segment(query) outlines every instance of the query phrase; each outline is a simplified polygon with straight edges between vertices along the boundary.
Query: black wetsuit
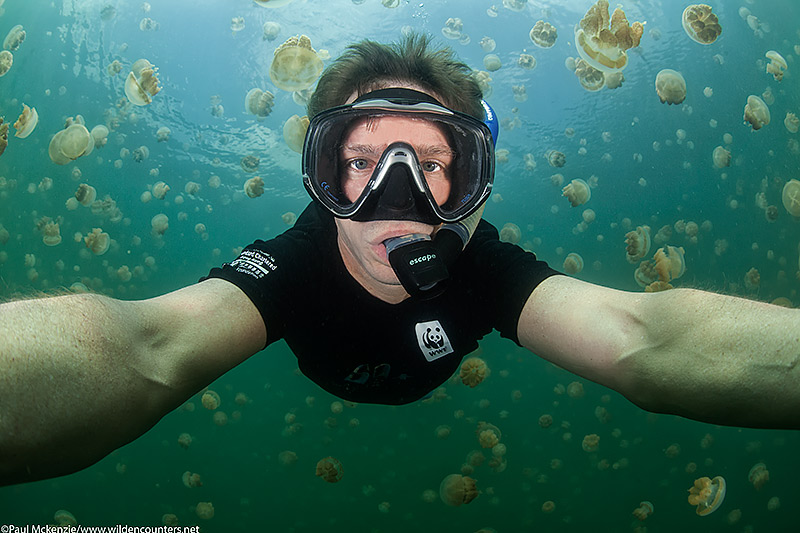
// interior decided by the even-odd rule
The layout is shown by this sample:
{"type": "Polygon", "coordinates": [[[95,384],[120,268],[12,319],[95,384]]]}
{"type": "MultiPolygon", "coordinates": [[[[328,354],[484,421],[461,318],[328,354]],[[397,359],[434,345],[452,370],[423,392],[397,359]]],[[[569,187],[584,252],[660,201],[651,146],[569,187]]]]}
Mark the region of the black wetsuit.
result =
{"type": "Polygon", "coordinates": [[[450,272],[447,289],[437,297],[422,301],[411,298],[397,304],[388,304],[370,295],[346,270],[338,248],[333,216],[313,201],[289,230],[269,241],[258,241],[246,247],[237,259],[211,271],[209,276],[228,280],[242,289],[260,311],[267,329],[269,345],[283,337],[297,357],[300,370],[318,385],[338,397],[356,402],[391,404],[404,404],[423,398],[449,378],[459,366],[463,356],[476,349],[478,340],[496,328],[502,335],[518,343],[516,331],[521,310],[533,289],[543,280],[556,272],[517,246],[500,242],[495,228],[484,220],[450,272]]]}

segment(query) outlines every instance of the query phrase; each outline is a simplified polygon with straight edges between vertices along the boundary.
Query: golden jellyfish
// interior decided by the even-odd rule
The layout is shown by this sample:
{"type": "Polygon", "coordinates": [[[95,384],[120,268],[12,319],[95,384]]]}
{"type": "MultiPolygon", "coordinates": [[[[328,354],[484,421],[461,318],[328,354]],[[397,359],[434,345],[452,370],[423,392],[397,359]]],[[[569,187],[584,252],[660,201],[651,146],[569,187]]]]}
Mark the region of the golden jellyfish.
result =
{"type": "Polygon", "coordinates": [[[182,481],[185,487],[190,488],[194,488],[199,487],[203,485],[200,475],[189,471],[185,471],[182,475],[182,481]]]}
{"type": "Polygon", "coordinates": [[[94,255],[102,255],[107,252],[110,246],[110,236],[99,228],[93,228],[92,232],[85,236],[83,239],[87,248],[91,250],[94,255]]]}
{"type": "Polygon", "coordinates": [[[581,382],[576,381],[569,383],[566,389],[568,396],[574,399],[579,399],[585,396],[585,392],[584,388],[581,382]]]}
{"type": "Polygon", "coordinates": [[[107,66],[106,71],[108,75],[112,77],[117,75],[121,71],[123,67],[122,63],[118,60],[115,60],[107,66]]]}
{"type": "Polygon", "coordinates": [[[605,76],[604,72],[595,68],[581,58],[575,64],[575,68],[574,73],[578,78],[581,85],[584,89],[590,92],[600,91],[605,85],[605,76]]]}
{"type": "Polygon", "coordinates": [[[748,481],[753,484],[753,485],[756,490],[760,490],[766,483],[769,479],[769,472],[766,467],[764,463],[756,463],[750,470],[748,476],[748,481]]]}
{"type": "Polygon", "coordinates": [[[8,144],[8,124],[4,122],[3,117],[0,117],[0,155],[3,154],[8,144]]]}
{"type": "Polygon", "coordinates": [[[492,72],[499,70],[501,68],[502,64],[501,60],[499,56],[495,54],[487,54],[483,59],[483,64],[487,71],[492,72]]]}
{"type": "Polygon", "coordinates": [[[302,90],[312,86],[323,70],[323,62],[312,47],[309,37],[301,35],[291,37],[276,49],[269,73],[270,78],[277,87],[290,92],[302,90]]]}
{"type": "Polygon", "coordinates": [[[503,7],[510,10],[514,11],[519,12],[525,9],[528,0],[503,0],[503,7]]]}
{"type": "Polygon", "coordinates": [[[766,72],[773,75],[774,79],[777,81],[782,81],[784,73],[788,66],[786,60],[777,52],[773,50],[769,50],[766,54],[766,58],[770,60],[766,67],[766,72]]]}
{"type": "Polygon", "coordinates": [[[518,65],[524,69],[529,70],[533,70],[536,66],[537,63],[535,58],[531,54],[521,53],[518,59],[518,65]]]}
{"type": "Polygon", "coordinates": [[[182,448],[187,449],[191,444],[193,440],[192,436],[188,433],[181,433],[178,438],[177,442],[182,448]]]}
{"type": "Polygon", "coordinates": [[[712,11],[711,6],[704,4],[697,4],[686,7],[682,15],[682,25],[685,32],[691,39],[700,44],[707,45],[712,44],[721,34],[722,30],[717,17],[712,11]]]}
{"type": "Polygon", "coordinates": [[[724,168],[730,166],[731,158],[731,152],[728,150],[721,146],[717,146],[712,153],[712,159],[715,167],[720,168],[724,168]]]}
{"type": "Polygon", "coordinates": [[[634,230],[629,232],[625,235],[626,249],[626,258],[629,263],[634,264],[644,258],[648,253],[650,249],[651,243],[650,226],[639,226],[634,230]]]}
{"type": "Polygon", "coordinates": [[[555,509],[555,507],[556,507],[554,502],[550,500],[548,500],[543,503],[541,508],[544,513],[548,514],[552,513],[555,509]]]}
{"type": "Polygon", "coordinates": [[[245,101],[245,110],[249,113],[261,119],[267,117],[272,111],[274,104],[274,95],[268,91],[264,91],[259,88],[253,88],[246,94],[245,101]]]}
{"type": "Polygon", "coordinates": [[[162,181],[158,181],[153,185],[152,190],[152,194],[154,198],[160,199],[164,199],[167,193],[170,189],[169,185],[162,181]]]}
{"type": "Polygon", "coordinates": [[[485,380],[490,374],[490,370],[483,359],[476,357],[470,357],[463,362],[460,369],[459,376],[463,384],[473,388],[485,380]]]}
{"type": "Polygon", "coordinates": [[[220,396],[215,391],[211,390],[206,390],[201,397],[201,403],[206,409],[213,410],[217,409],[221,403],[220,396]]]}
{"type": "Polygon", "coordinates": [[[13,64],[13,54],[6,50],[2,50],[4,51],[0,51],[0,77],[4,76],[10,69],[13,64]]]}
{"type": "Polygon", "coordinates": [[[166,513],[162,515],[162,525],[167,526],[178,526],[178,518],[176,514],[170,513],[166,513]]]}
{"type": "Polygon", "coordinates": [[[54,514],[54,520],[58,526],[77,526],[77,520],[71,512],[61,509],[63,510],[57,510],[54,514]]]}
{"type": "Polygon", "coordinates": [[[297,216],[294,212],[289,211],[281,215],[282,222],[288,226],[292,226],[296,222],[297,216]]]}
{"type": "Polygon", "coordinates": [[[260,157],[252,155],[247,155],[242,158],[240,162],[242,169],[246,172],[255,172],[258,168],[260,164],[260,157]]]}
{"type": "Polygon", "coordinates": [[[553,167],[560,168],[564,166],[566,162],[566,157],[564,153],[556,150],[548,150],[545,154],[545,158],[547,159],[549,164],[553,167]]]}
{"type": "Polygon", "coordinates": [[[214,424],[220,427],[226,426],[228,422],[228,417],[226,413],[222,411],[216,411],[212,417],[212,420],[214,424]]]}
{"type": "Polygon", "coordinates": [[[78,202],[82,205],[86,206],[90,206],[96,199],[97,194],[95,188],[87,184],[79,184],[79,186],[74,195],[78,202]]]}
{"type": "Polygon", "coordinates": [[[195,512],[198,517],[204,520],[208,520],[214,517],[214,513],[215,513],[213,505],[211,502],[199,502],[195,508],[195,512]]]}
{"type": "Polygon", "coordinates": [[[641,521],[646,520],[654,511],[654,507],[652,503],[648,501],[641,501],[638,508],[633,511],[632,515],[641,521]]]}
{"type": "Polygon", "coordinates": [[[154,236],[161,236],[165,233],[169,226],[168,219],[167,215],[160,213],[152,217],[151,222],[151,231],[154,236]]]}
{"type": "Polygon", "coordinates": [[[584,267],[584,263],[583,259],[579,254],[575,253],[569,253],[566,257],[563,264],[563,268],[565,273],[572,275],[578,274],[582,271],[584,267]]]}
{"type": "Polygon", "coordinates": [[[499,233],[499,237],[501,241],[513,244],[518,244],[521,239],[521,230],[518,225],[511,223],[506,223],[501,229],[499,233]]]}
{"type": "Polygon", "coordinates": [[[158,142],[164,142],[168,141],[171,134],[171,129],[165,126],[161,126],[156,132],[156,138],[158,142]]]}
{"type": "Polygon", "coordinates": [[[755,95],[749,95],[744,110],[744,121],[750,124],[753,130],[759,130],[764,126],[769,124],[770,120],[770,111],[766,104],[762,99],[755,95]]]}
{"type": "Polygon", "coordinates": [[[484,52],[491,52],[495,50],[496,44],[495,40],[488,36],[484,36],[479,43],[484,52]]]}
{"type": "Polygon", "coordinates": [[[625,14],[618,6],[610,17],[609,14],[609,2],[605,0],[598,0],[587,12],[579,24],[575,26],[575,42],[577,50],[582,59],[594,68],[603,71],[611,71],[620,70],[626,67],[628,62],[626,50],[639,46],[644,29],[642,23],[636,22],[629,24],[625,14]]]}
{"type": "Polygon", "coordinates": [[[594,452],[598,450],[600,437],[596,434],[589,434],[584,437],[582,444],[582,449],[587,452],[594,452]]]}
{"type": "Polygon", "coordinates": [[[784,120],[784,124],[787,130],[791,133],[797,133],[800,128],[800,120],[794,113],[788,112],[784,120]]]}
{"type": "Polygon", "coordinates": [[[400,0],[381,0],[381,2],[384,7],[391,8],[395,8],[399,6],[400,2],[400,0]]]}
{"type": "Polygon", "coordinates": [[[158,69],[146,59],[143,58],[138,60],[132,65],[131,70],[125,82],[124,89],[127,99],[133,104],[137,106],[144,106],[152,103],[152,97],[156,95],[161,89],[157,73],[158,69]]]}
{"type": "Polygon", "coordinates": [[[681,73],[671,69],[664,69],[659,71],[656,77],[655,84],[656,91],[662,103],[666,103],[669,105],[682,103],[687,95],[686,83],[681,73]]]}
{"type": "Polygon", "coordinates": [[[553,420],[552,416],[548,414],[545,414],[540,416],[538,420],[538,424],[543,428],[545,429],[551,426],[553,422],[553,420]]]}
{"type": "Polygon", "coordinates": [[[7,51],[16,51],[19,47],[26,37],[26,33],[24,30],[22,25],[16,25],[10,30],[4,40],[3,45],[3,49],[7,51]]]}
{"type": "Polygon", "coordinates": [[[542,48],[551,48],[555,43],[557,39],[557,31],[555,27],[549,23],[542,20],[538,20],[528,34],[533,43],[542,48]]]}
{"type": "Polygon", "coordinates": [[[463,26],[463,21],[459,18],[454,18],[452,17],[447,19],[444,26],[441,30],[443,35],[447,38],[453,40],[457,40],[461,38],[462,34],[463,26]]]}
{"type": "Polygon", "coordinates": [[[800,181],[791,178],[784,186],[782,190],[782,201],[785,208],[792,216],[800,218],[800,181]]]}
{"type": "Polygon", "coordinates": [[[244,191],[247,196],[251,198],[256,198],[261,196],[264,192],[264,182],[262,178],[258,176],[254,176],[246,181],[244,185],[244,191]]]}
{"type": "Polygon", "coordinates": [[[42,226],[43,242],[46,246],[55,246],[61,243],[62,239],[60,232],[59,223],[49,220],[42,226]]]}
{"type": "Polygon", "coordinates": [[[286,143],[290,149],[297,153],[302,153],[306,132],[310,122],[307,116],[301,117],[295,114],[287,120],[283,127],[283,136],[286,143]]]}
{"type": "Polygon", "coordinates": [[[340,461],[334,457],[328,456],[318,461],[316,465],[315,475],[330,483],[335,483],[341,480],[343,476],[343,467],[340,461]]]}
{"type": "Polygon", "coordinates": [[[16,130],[15,136],[19,138],[25,138],[29,136],[35,128],[38,123],[38,114],[36,109],[23,104],[23,110],[17,120],[13,125],[16,130]]]}
{"type": "Polygon", "coordinates": [[[684,257],[685,250],[681,247],[674,247],[669,245],[664,248],[659,248],[654,255],[655,269],[658,275],[660,281],[667,283],[672,280],[677,279],[683,275],[686,269],[684,257]]]}
{"type": "Polygon", "coordinates": [[[575,207],[587,203],[591,197],[591,191],[588,184],[583,179],[574,179],[562,189],[562,195],[568,199],[572,207],[575,207]]]}
{"type": "Polygon", "coordinates": [[[262,40],[271,41],[275,40],[280,32],[281,28],[280,24],[272,21],[268,21],[263,24],[262,29],[262,40]]]}
{"type": "Polygon", "coordinates": [[[440,485],[439,492],[440,498],[446,505],[453,506],[459,506],[463,504],[467,504],[474,500],[479,494],[475,479],[459,474],[450,474],[443,479],[440,485]]]}
{"type": "Polygon", "coordinates": [[[108,128],[103,125],[96,125],[90,132],[95,148],[100,148],[106,145],[109,132],[108,128]]]}
{"type": "Polygon", "coordinates": [[[75,122],[54,135],[48,147],[48,154],[53,162],[60,165],[64,165],[84,155],[87,155],[93,151],[94,145],[91,135],[83,124],[75,122]]]}
{"type": "Polygon", "coordinates": [[[479,442],[482,448],[489,449],[495,447],[499,442],[499,437],[497,433],[492,429],[485,429],[479,432],[478,437],[479,442]]]}
{"type": "Polygon", "coordinates": [[[717,476],[712,479],[707,477],[703,477],[696,479],[693,486],[689,490],[688,504],[696,506],[696,513],[701,516],[708,515],[717,509],[722,503],[724,499],[726,491],[726,483],[723,477],[717,476]]]}

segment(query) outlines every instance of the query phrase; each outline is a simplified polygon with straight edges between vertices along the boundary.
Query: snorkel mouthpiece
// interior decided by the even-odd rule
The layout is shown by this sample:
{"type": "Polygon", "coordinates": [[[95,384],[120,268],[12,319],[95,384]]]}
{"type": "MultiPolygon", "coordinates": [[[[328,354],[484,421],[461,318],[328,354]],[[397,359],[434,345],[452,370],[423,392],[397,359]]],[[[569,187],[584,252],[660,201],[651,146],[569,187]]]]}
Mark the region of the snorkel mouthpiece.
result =
{"type": "Polygon", "coordinates": [[[387,251],[389,262],[402,285],[411,296],[421,295],[425,297],[437,295],[440,291],[434,289],[443,281],[448,278],[448,271],[441,254],[436,248],[429,235],[419,234],[412,234],[388,239],[384,241],[387,251]]]}

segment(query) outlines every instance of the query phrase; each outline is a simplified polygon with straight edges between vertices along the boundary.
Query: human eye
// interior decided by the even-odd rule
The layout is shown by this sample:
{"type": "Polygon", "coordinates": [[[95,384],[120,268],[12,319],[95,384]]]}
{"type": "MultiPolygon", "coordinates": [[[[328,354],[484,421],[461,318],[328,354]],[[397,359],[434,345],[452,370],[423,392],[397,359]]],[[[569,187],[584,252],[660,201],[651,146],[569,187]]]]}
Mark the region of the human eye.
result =
{"type": "Polygon", "coordinates": [[[346,166],[349,172],[360,173],[369,170],[370,164],[368,160],[364,158],[351,158],[346,161],[346,166]]]}

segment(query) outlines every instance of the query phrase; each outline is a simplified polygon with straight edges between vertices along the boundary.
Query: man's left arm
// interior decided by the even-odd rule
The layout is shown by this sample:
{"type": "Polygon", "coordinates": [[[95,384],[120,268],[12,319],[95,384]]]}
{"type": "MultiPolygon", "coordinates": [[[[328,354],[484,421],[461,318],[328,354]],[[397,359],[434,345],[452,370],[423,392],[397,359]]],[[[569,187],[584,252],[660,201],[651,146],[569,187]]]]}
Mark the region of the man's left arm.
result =
{"type": "Polygon", "coordinates": [[[615,290],[563,276],[552,276],[543,281],[531,294],[519,319],[518,336],[521,344],[536,354],[576,374],[616,390],[641,407],[650,411],[674,414],[710,423],[737,426],[800,429],[800,310],[690,289],[676,289],[655,293],[635,293],[615,290]]]}

